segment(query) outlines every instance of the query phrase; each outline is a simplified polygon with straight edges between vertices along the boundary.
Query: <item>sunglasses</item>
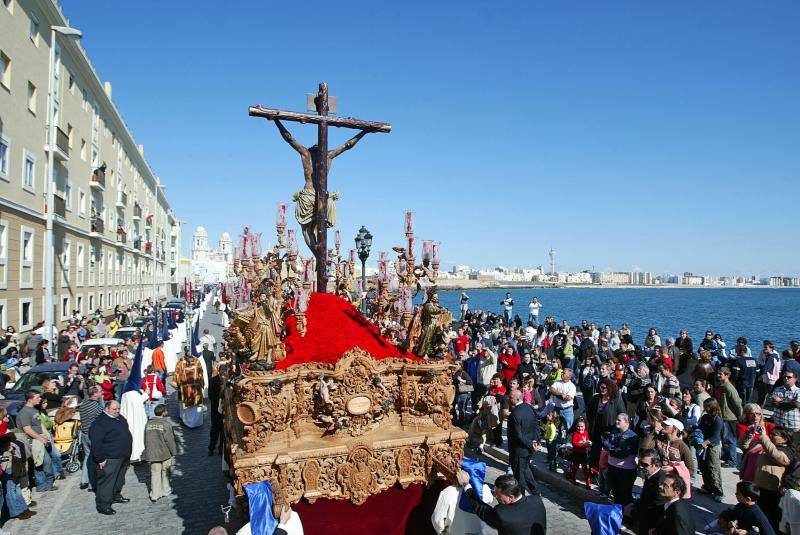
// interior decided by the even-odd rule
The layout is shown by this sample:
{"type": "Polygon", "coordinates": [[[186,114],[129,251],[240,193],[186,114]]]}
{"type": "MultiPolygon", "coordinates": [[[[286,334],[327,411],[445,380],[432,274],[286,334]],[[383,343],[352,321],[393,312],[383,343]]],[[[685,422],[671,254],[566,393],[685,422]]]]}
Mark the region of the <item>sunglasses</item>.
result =
{"type": "Polygon", "coordinates": [[[638,466],[642,468],[647,468],[653,465],[650,463],[641,462],[637,464],[639,465],[638,466]]]}

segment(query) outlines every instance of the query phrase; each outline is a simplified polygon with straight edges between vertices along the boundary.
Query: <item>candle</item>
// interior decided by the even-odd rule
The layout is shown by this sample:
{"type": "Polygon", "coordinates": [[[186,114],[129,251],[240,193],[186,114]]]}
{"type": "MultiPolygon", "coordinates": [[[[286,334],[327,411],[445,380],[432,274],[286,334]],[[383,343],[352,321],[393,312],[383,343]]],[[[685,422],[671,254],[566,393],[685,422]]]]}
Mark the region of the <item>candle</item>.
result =
{"type": "Polygon", "coordinates": [[[354,265],[355,263],[356,256],[356,252],[355,249],[350,249],[349,252],[349,262],[354,265]]]}
{"type": "Polygon", "coordinates": [[[423,240],[423,252],[422,257],[424,262],[430,262],[432,254],[432,240],[423,240]]]}
{"type": "Polygon", "coordinates": [[[287,205],[284,203],[279,203],[278,205],[276,219],[276,226],[281,227],[285,227],[287,223],[287,219],[286,215],[287,209],[287,205]]]}
{"type": "Polygon", "coordinates": [[[408,235],[413,233],[413,212],[409,211],[405,212],[405,231],[408,235]]]}
{"type": "Polygon", "coordinates": [[[345,279],[349,278],[349,263],[345,262],[341,262],[342,268],[342,275],[345,279]]]}
{"type": "Polygon", "coordinates": [[[298,290],[297,307],[299,312],[303,314],[307,311],[309,298],[309,294],[308,290],[302,288],[298,290]]]}
{"type": "Polygon", "coordinates": [[[412,236],[411,235],[408,239],[408,253],[409,257],[413,262],[415,257],[414,245],[416,240],[417,239],[412,236]]]}
{"type": "Polygon", "coordinates": [[[407,274],[408,269],[408,265],[407,261],[403,258],[400,258],[397,265],[397,272],[399,276],[404,278],[407,274]]]}
{"type": "Polygon", "coordinates": [[[439,264],[440,259],[439,256],[440,243],[435,241],[432,245],[432,260],[434,264],[439,264]]]}
{"type": "Polygon", "coordinates": [[[341,237],[340,234],[340,230],[336,230],[334,236],[334,240],[335,248],[338,252],[340,248],[340,241],[341,237]]]}
{"type": "Polygon", "coordinates": [[[387,270],[387,263],[386,259],[387,255],[386,252],[379,252],[379,270],[380,280],[385,281],[387,278],[388,273],[387,270]]]}
{"type": "Polygon", "coordinates": [[[288,229],[288,238],[287,251],[289,255],[296,255],[298,254],[296,237],[296,233],[295,229],[288,229]]]}
{"type": "Polygon", "coordinates": [[[305,277],[304,282],[312,282],[313,278],[313,268],[312,261],[311,259],[307,259],[306,261],[305,259],[305,277]]]}

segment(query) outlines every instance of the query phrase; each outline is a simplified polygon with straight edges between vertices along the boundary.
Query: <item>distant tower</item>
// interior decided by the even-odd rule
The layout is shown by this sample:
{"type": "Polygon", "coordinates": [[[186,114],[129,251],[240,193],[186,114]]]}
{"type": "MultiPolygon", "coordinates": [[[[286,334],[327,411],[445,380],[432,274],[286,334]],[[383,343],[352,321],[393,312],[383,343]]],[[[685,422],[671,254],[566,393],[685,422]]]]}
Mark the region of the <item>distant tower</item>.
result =
{"type": "Polygon", "coordinates": [[[556,252],[551,246],[551,248],[548,254],[549,254],[551,267],[551,275],[555,275],[555,260],[556,252]]]}
{"type": "Polygon", "coordinates": [[[201,261],[206,260],[209,248],[208,245],[208,236],[204,227],[198,225],[193,236],[192,257],[192,261],[201,261]]]}
{"type": "Polygon", "coordinates": [[[223,232],[223,233],[219,241],[219,252],[222,257],[222,260],[226,262],[231,262],[233,258],[232,242],[230,236],[227,232],[223,232]]]}

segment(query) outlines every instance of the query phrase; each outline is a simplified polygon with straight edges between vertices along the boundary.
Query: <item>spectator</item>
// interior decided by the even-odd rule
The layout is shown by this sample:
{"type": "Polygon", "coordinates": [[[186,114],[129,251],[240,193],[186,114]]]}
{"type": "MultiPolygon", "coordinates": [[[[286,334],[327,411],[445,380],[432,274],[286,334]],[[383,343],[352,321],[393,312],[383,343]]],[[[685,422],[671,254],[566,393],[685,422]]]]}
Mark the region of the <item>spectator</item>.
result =
{"type": "Polygon", "coordinates": [[[663,512],[666,501],[660,492],[659,488],[665,474],[662,468],[660,455],[655,449],[646,449],[639,452],[638,471],[643,480],[642,489],[638,500],[628,504],[624,509],[625,515],[632,519],[634,524],[638,526],[637,533],[648,534],[651,528],[655,528],[663,512]]]}
{"type": "Polygon", "coordinates": [[[52,448],[50,436],[44,429],[41,422],[41,415],[38,407],[42,399],[38,392],[32,390],[27,392],[25,396],[26,402],[17,415],[17,425],[25,434],[28,438],[31,455],[33,459],[34,473],[37,491],[42,492],[57,490],[53,483],[57,474],[48,448],[52,448]]]}
{"type": "Polygon", "coordinates": [[[587,421],[589,425],[589,432],[592,443],[589,462],[593,468],[599,466],[600,455],[603,444],[603,434],[618,430],[616,424],[618,415],[625,413],[625,406],[619,394],[618,387],[614,381],[607,379],[602,379],[598,387],[599,392],[589,401],[587,409],[587,421]]]}
{"type": "Polygon", "coordinates": [[[758,362],[752,355],[746,344],[738,343],[734,350],[736,355],[736,367],[739,369],[736,377],[736,384],[738,392],[743,403],[749,403],[753,397],[753,391],[756,383],[758,366],[758,362]]]}
{"type": "Polygon", "coordinates": [[[701,445],[702,451],[698,451],[698,460],[703,478],[703,484],[699,491],[701,493],[711,494],[716,502],[723,503],[723,493],[720,466],[720,456],[723,428],[724,424],[720,414],[719,404],[714,398],[708,398],[704,404],[704,413],[700,420],[698,428],[702,434],[703,440],[701,445]]]}
{"type": "Polygon", "coordinates": [[[576,395],[576,389],[575,385],[572,381],[572,369],[564,369],[560,378],[550,386],[549,391],[553,407],[558,410],[564,422],[566,431],[572,430],[574,412],[573,411],[574,399],[576,395]]]}
{"type": "Polygon", "coordinates": [[[90,430],[93,423],[103,410],[100,402],[101,396],[101,389],[96,386],[90,386],[87,392],[87,397],[79,406],[79,412],[81,424],[80,439],[84,454],[80,487],[81,491],[91,487],[91,491],[95,491],[96,487],[97,475],[94,469],[94,463],[91,462],[91,447],[90,430]]]}
{"type": "Polygon", "coordinates": [[[718,384],[715,395],[720,407],[720,415],[724,423],[723,434],[722,460],[727,461],[727,465],[734,468],[738,468],[738,456],[736,434],[736,430],[739,419],[742,414],[742,405],[738,393],[730,380],[731,372],[729,368],[722,366],[717,370],[717,378],[718,384]]]}
{"type": "Polygon", "coordinates": [[[695,473],[694,460],[691,451],[682,437],[684,428],[683,424],[678,420],[673,418],[667,418],[663,423],[663,432],[656,439],[656,444],[662,459],[663,469],[666,473],[674,473],[683,479],[686,487],[686,494],[680,497],[684,499],[691,499],[691,475],[695,473]]]}
{"type": "Polygon", "coordinates": [[[48,347],[50,343],[46,340],[41,340],[38,344],[35,353],[35,364],[38,365],[51,362],[52,358],[48,347]]]}
{"type": "Polygon", "coordinates": [[[759,358],[761,365],[761,374],[757,386],[758,399],[757,402],[763,406],[768,396],[778,382],[780,377],[782,361],[772,342],[766,339],[763,343],[763,349],[759,358]]]}
{"type": "Polygon", "coordinates": [[[757,486],[752,483],[745,481],[740,481],[736,486],[736,490],[735,495],[738,502],[733,511],[737,530],[744,530],[748,533],[756,533],[757,528],[759,535],[775,535],[775,531],[766,516],[757,503],[760,501],[760,492],[757,486]]]}
{"type": "Polygon", "coordinates": [[[636,477],[636,456],[639,445],[639,438],[630,427],[630,421],[626,412],[622,411],[616,416],[616,431],[609,434],[608,438],[603,441],[602,446],[608,453],[608,484],[614,496],[614,503],[618,503],[624,506],[632,501],[632,490],[636,477]]]}
{"type": "Polygon", "coordinates": [[[767,396],[767,401],[765,407],[773,410],[772,419],[776,426],[787,430],[793,432],[800,430],[800,388],[796,387],[797,377],[796,373],[788,371],[783,374],[783,385],[776,388],[772,391],[772,394],[767,396]]]}
{"type": "Polygon", "coordinates": [[[737,424],[737,435],[739,445],[743,452],[742,461],[740,469],[740,478],[744,481],[753,481],[755,474],[758,458],[763,453],[763,448],[760,442],[760,437],[762,433],[770,434],[775,426],[773,423],[764,421],[761,407],[755,403],[748,403],[743,409],[743,414],[742,423],[737,424]]]}
{"type": "Polygon", "coordinates": [[[98,477],[95,498],[96,507],[98,512],[105,515],[112,515],[117,513],[112,507],[112,503],[128,503],[130,499],[123,497],[121,491],[125,482],[125,474],[127,470],[132,449],[132,437],[125,418],[119,415],[120,405],[116,400],[112,400],[106,406],[102,414],[97,417],[90,430],[90,437],[92,445],[92,460],[96,465],[98,477]]]}
{"type": "Polygon", "coordinates": [[[582,468],[585,479],[585,484],[588,491],[591,487],[591,469],[588,462],[588,454],[591,443],[585,421],[583,418],[577,420],[574,426],[574,430],[571,434],[570,443],[571,466],[567,477],[573,484],[577,484],[576,479],[576,475],[579,468],[582,468]]]}
{"type": "Polygon", "coordinates": [[[661,495],[665,501],[663,518],[658,524],[655,530],[656,535],[694,535],[695,531],[695,524],[687,502],[681,498],[685,493],[686,489],[683,480],[675,474],[665,474],[665,475],[659,487],[661,495]]]}
{"type": "Polygon", "coordinates": [[[166,406],[161,404],[154,408],[155,416],[148,421],[145,427],[144,440],[145,446],[143,460],[150,463],[151,482],[150,497],[151,502],[155,502],[162,497],[168,496],[171,492],[171,487],[169,479],[169,470],[177,452],[174,434],[168,416],[166,406]]]}
{"type": "Polygon", "coordinates": [[[758,487],[760,494],[758,505],[767,517],[773,527],[777,531],[780,518],[779,499],[780,499],[779,490],[782,478],[787,467],[791,465],[795,458],[790,448],[791,440],[791,435],[788,431],[776,427],[770,434],[762,433],[760,437],[760,442],[764,450],[762,454],[758,456],[756,469],[753,483],[758,487]]]}

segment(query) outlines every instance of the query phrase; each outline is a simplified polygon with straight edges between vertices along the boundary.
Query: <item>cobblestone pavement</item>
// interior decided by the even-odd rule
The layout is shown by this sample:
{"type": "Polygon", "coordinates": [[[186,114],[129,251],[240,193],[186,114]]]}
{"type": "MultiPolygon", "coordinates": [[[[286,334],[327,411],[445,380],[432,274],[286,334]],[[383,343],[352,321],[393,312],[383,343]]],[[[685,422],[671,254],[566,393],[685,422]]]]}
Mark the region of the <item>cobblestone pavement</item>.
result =
{"type": "MultiPolygon", "coordinates": [[[[169,414],[173,416],[174,428],[179,451],[171,475],[173,494],[152,504],[148,496],[149,468],[147,463],[129,468],[122,493],[132,501],[126,504],[114,504],[117,515],[105,516],[96,512],[93,493],[79,489],[80,473],[69,475],[66,480],[56,481],[57,491],[41,494],[34,491],[36,517],[24,521],[10,520],[3,528],[3,534],[24,535],[74,535],[106,535],[133,533],[140,535],[207,534],[212,527],[223,524],[224,518],[220,507],[227,502],[226,480],[221,469],[220,455],[207,456],[210,423],[207,416],[201,428],[189,429],[179,424],[177,400],[172,388],[168,387],[170,391],[167,401],[169,414]]],[[[208,328],[217,340],[221,342],[221,325],[210,306],[202,322],[201,328],[208,328]]]]}

